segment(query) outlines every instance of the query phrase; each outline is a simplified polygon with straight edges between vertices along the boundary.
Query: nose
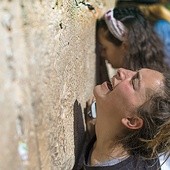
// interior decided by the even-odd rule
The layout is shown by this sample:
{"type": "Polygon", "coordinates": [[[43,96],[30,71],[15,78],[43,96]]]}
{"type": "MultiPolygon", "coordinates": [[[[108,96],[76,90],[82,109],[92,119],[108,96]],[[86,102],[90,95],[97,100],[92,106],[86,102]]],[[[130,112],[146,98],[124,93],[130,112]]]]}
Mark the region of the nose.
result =
{"type": "Polygon", "coordinates": [[[129,70],[122,68],[121,68],[117,70],[117,78],[120,80],[125,80],[125,79],[133,77],[136,73],[137,72],[129,70]]]}

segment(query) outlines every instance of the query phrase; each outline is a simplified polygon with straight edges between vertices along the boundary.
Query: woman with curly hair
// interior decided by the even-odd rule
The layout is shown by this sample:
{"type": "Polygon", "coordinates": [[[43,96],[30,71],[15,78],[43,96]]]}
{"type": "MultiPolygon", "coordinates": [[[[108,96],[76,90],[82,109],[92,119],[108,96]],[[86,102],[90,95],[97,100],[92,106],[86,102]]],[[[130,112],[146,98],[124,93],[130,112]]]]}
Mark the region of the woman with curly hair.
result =
{"type": "Polygon", "coordinates": [[[111,64],[113,68],[118,68],[122,67],[133,70],[137,70],[141,68],[151,68],[159,70],[166,68],[166,65],[164,61],[164,53],[163,46],[160,40],[154,32],[152,27],[148,21],[144,17],[138,9],[134,7],[117,7],[110,10],[97,22],[97,41],[98,43],[97,50],[101,56],[105,58],[111,64]]]}

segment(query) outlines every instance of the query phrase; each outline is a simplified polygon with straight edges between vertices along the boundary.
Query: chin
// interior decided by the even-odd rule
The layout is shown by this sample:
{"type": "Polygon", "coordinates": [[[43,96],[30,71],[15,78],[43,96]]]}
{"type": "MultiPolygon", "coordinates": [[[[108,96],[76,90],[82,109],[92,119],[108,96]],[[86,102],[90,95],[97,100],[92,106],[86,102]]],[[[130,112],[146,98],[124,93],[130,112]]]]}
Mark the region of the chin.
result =
{"type": "MultiPolygon", "coordinates": [[[[106,87],[106,85],[104,85],[104,82],[102,85],[99,85],[95,86],[94,91],[93,89],[93,93],[96,99],[98,98],[102,98],[106,95],[107,95],[109,91],[106,87]]],[[[105,83],[106,84],[106,81],[105,83]]]]}
{"type": "Polygon", "coordinates": [[[102,89],[101,85],[97,85],[97,87],[96,85],[93,91],[93,95],[94,93],[95,98],[100,98],[104,93],[102,89]]]}

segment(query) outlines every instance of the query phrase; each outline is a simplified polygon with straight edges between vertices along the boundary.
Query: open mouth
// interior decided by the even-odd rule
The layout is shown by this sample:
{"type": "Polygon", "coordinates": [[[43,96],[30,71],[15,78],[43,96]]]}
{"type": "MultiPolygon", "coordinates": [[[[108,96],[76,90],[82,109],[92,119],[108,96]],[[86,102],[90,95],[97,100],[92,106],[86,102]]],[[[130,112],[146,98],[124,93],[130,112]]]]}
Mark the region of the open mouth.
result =
{"type": "Polygon", "coordinates": [[[110,91],[114,90],[113,89],[112,84],[109,82],[107,82],[107,86],[110,91]]]}

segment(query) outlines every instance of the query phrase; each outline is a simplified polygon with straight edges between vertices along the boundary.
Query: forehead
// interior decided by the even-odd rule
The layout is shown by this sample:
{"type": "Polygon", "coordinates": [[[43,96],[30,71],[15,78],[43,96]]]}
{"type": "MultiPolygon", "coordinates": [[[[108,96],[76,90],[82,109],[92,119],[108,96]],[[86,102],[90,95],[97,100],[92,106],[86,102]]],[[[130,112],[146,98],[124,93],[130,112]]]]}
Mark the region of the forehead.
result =
{"type": "Polygon", "coordinates": [[[158,84],[163,83],[164,76],[163,75],[163,74],[155,70],[144,68],[139,71],[141,74],[143,78],[144,79],[149,81],[150,79],[155,80],[158,84]]]}
{"type": "Polygon", "coordinates": [[[141,69],[139,72],[141,76],[141,83],[143,88],[146,89],[150,89],[154,91],[156,91],[160,90],[163,86],[163,82],[164,78],[163,74],[157,71],[149,69],[141,69]]]}

